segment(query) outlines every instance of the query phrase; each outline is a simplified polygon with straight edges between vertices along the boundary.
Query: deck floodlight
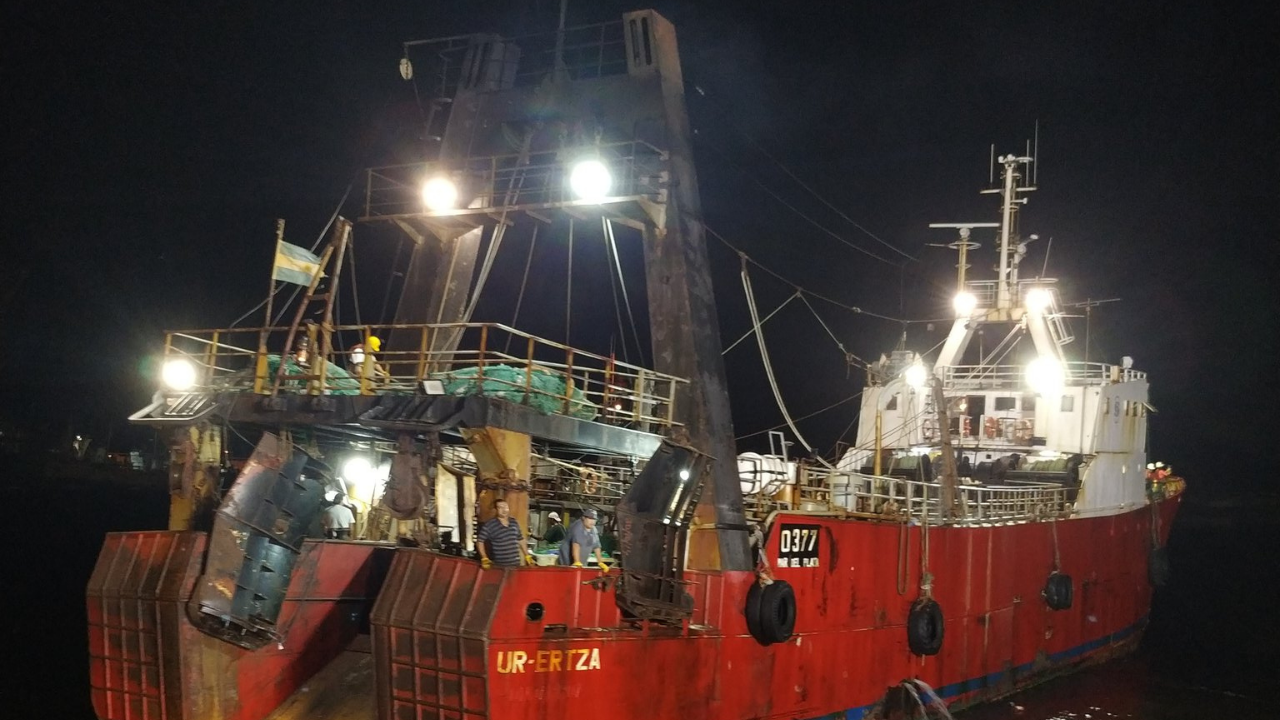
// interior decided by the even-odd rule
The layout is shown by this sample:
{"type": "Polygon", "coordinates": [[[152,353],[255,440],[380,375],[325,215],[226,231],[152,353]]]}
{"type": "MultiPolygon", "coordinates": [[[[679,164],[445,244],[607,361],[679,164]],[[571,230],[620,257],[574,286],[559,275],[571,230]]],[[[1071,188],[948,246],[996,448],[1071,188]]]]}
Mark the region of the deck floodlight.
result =
{"type": "Polygon", "coordinates": [[[1052,296],[1049,290],[1042,288],[1033,288],[1027,292],[1024,302],[1027,311],[1033,314],[1038,314],[1042,313],[1052,305],[1052,296]]]}
{"type": "Polygon", "coordinates": [[[977,298],[972,293],[961,291],[954,296],[953,304],[957,317],[968,317],[974,312],[977,306],[977,298]]]}
{"type": "Polygon", "coordinates": [[[590,201],[598,201],[608,196],[612,185],[612,176],[605,164],[597,159],[588,159],[577,162],[572,168],[569,179],[571,191],[580,199],[590,201]]]}
{"type": "Polygon", "coordinates": [[[1048,396],[1061,391],[1065,383],[1065,375],[1063,366],[1059,361],[1051,357],[1038,357],[1029,363],[1026,370],[1027,383],[1033,391],[1042,396],[1048,396]]]}
{"type": "Polygon", "coordinates": [[[927,381],[928,373],[924,366],[917,362],[907,367],[903,374],[903,378],[909,386],[918,390],[924,387],[927,381]]]}
{"type": "Polygon", "coordinates": [[[422,189],[422,196],[424,203],[429,210],[436,212],[455,209],[458,199],[458,191],[456,185],[448,178],[441,176],[436,176],[427,180],[422,189]]]}
{"type": "Polygon", "coordinates": [[[181,391],[186,391],[195,385],[197,374],[196,369],[192,362],[183,358],[176,358],[165,361],[161,371],[161,378],[164,385],[172,390],[181,391]]]}
{"type": "Polygon", "coordinates": [[[346,460],[342,467],[343,478],[349,482],[354,483],[363,483],[372,478],[375,469],[367,457],[357,455],[351,457],[346,460]]]}

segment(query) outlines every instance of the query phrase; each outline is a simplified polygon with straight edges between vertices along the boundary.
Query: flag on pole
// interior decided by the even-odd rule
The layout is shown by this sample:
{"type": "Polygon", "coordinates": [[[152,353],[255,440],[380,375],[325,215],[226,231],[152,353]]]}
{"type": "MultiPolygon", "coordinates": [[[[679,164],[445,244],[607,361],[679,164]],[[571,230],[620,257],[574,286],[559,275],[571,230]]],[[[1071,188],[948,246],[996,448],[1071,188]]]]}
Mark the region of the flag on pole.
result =
{"type": "Polygon", "coordinates": [[[304,248],[284,242],[279,241],[275,258],[272,275],[274,280],[307,286],[320,270],[320,261],[318,257],[304,248]]]}

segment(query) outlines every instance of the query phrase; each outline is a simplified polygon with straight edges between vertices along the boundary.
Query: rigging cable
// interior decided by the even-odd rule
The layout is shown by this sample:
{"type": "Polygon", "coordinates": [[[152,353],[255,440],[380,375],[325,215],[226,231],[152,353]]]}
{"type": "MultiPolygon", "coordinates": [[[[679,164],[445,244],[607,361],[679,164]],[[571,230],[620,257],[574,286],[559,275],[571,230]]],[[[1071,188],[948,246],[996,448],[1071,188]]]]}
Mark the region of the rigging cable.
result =
{"type": "Polygon", "coordinates": [[[571,345],[570,339],[571,321],[572,293],[573,249],[573,245],[575,221],[571,216],[569,222],[568,245],[567,278],[566,294],[565,317],[565,345],[571,345]]]}
{"type": "Polygon", "coordinates": [[[617,324],[618,336],[621,341],[623,361],[630,363],[626,333],[626,329],[622,320],[621,307],[618,300],[617,282],[612,267],[613,261],[607,225],[608,219],[602,217],[602,223],[603,237],[605,241],[606,261],[610,266],[608,274],[610,282],[611,294],[615,311],[615,317],[617,324]]]}
{"type": "Polygon", "coordinates": [[[706,232],[719,241],[739,256],[785,284],[809,296],[831,304],[854,313],[863,315],[896,323],[922,323],[931,321],[919,320],[905,320],[869,311],[859,307],[847,304],[803,287],[795,283],[751,257],[739,249],[720,234],[705,224],[701,224],[706,232]]]}
{"type": "MultiPolygon", "coordinates": [[[[750,180],[772,198],[798,216],[825,234],[837,240],[850,248],[871,258],[894,267],[900,267],[902,263],[895,262],[853,243],[805,213],[762,182],[752,174],[744,172],[742,174],[749,176],[750,180]]],[[[709,145],[706,145],[723,158],[736,165],[738,164],[726,154],[709,145]]]]}
{"type": "MultiPolygon", "coordinates": [[[[526,288],[528,278],[539,229],[541,224],[534,224],[528,253],[517,300],[512,318],[511,327],[516,328],[521,307],[526,288]]],[[[504,348],[504,354],[509,354],[510,344],[513,335],[509,332],[507,338],[504,348]]]]}
{"type": "MultiPolygon", "coordinates": [[[[802,416],[795,418],[796,422],[803,421],[852,401],[863,395],[861,390],[852,395],[837,401],[825,407],[802,416]]],[[[785,422],[769,428],[761,430],[735,437],[736,442],[762,434],[775,431],[788,426],[785,422]]]]}
{"type": "MultiPolygon", "coordinates": [[[[793,300],[797,297],[802,297],[801,292],[798,290],[785,300],[776,308],[761,320],[761,324],[769,320],[793,300]]],[[[750,329],[722,351],[722,355],[726,354],[748,337],[753,335],[758,327],[754,326],[750,329]]]]}
{"type": "Polygon", "coordinates": [[[789,177],[844,220],[877,242],[913,262],[918,262],[918,259],[878,236],[862,225],[854,220],[818,193],[780,161],[767,152],[759,142],[742,130],[738,129],[739,133],[759,152],[772,162],[789,177]]]}
{"type": "Polygon", "coordinates": [[[643,365],[645,361],[645,355],[644,348],[640,341],[636,322],[634,317],[620,260],[612,221],[605,218],[604,224],[618,277],[624,305],[626,309],[631,328],[633,339],[637,349],[639,364],[643,365]]]}
{"type": "MultiPolygon", "coordinates": [[[[358,176],[358,174],[351,180],[325,226],[321,230],[316,240],[309,249],[313,253],[323,240],[325,235],[334,223],[346,202],[358,176]]],[[[292,303],[302,289],[302,285],[297,285],[290,297],[281,309],[279,316],[270,323],[273,327],[284,315],[285,310],[292,303]]],[[[245,319],[263,307],[268,300],[264,299],[251,309],[231,323],[228,327],[233,328],[245,319]]],[[[274,297],[283,290],[284,284],[280,284],[269,296],[274,297]]],[[[275,259],[273,256],[272,260],[274,268],[275,259]]]]}
{"type": "MultiPolygon", "coordinates": [[[[789,428],[803,446],[811,455],[815,454],[814,449],[801,433],[789,413],[783,400],[772,368],[760,325],[760,320],[749,278],[748,259],[744,255],[741,259],[741,277],[759,349],[768,380],[776,402],[789,428]]],[[[817,456],[818,460],[823,464],[831,467],[823,457],[817,456]]]]}

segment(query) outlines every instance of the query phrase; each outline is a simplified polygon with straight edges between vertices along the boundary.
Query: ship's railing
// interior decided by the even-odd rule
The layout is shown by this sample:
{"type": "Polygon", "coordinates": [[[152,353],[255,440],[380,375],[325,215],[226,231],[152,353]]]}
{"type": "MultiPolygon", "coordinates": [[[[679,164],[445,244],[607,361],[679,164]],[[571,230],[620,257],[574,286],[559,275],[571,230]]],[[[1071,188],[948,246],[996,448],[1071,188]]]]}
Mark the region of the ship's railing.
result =
{"type": "MultiPolygon", "coordinates": [[[[927,519],[931,522],[968,523],[1025,521],[1065,516],[1073,511],[1073,489],[1053,483],[1022,483],[1015,485],[956,485],[953,512],[947,512],[942,500],[943,490],[941,483],[920,481],[850,472],[817,470],[809,468],[806,479],[784,503],[781,509],[830,511],[843,510],[862,515],[875,515],[894,518],[927,519]]],[[[760,514],[769,502],[758,500],[747,502],[760,514]]]]}
{"type": "MultiPolygon", "coordinates": [[[[1009,365],[956,365],[942,367],[942,378],[945,390],[964,390],[997,389],[1020,390],[1027,387],[1025,366],[1009,365]]],[[[1065,368],[1067,385],[1101,385],[1146,379],[1146,373],[1117,365],[1094,362],[1067,362],[1065,368]]]]}
{"type": "Polygon", "coordinates": [[[548,412],[644,429],[674,426],[676,388],[686,380],[542,338],[497,323],[444,323],[413,325],[344,325],[325,330],[311,323],[295,332],[294,350],[280,370],[280,352],[287,342],[288,328],[242,328],[167,332],[162,366],[172,389],[263,394],[368,395],[418,393],[459,395],[476,394],[500,397],[548,412]],[[361,353],[370,336],[384,339],[379,353],[361,353]],[[170,372],[171,360],[186,366],[170,372]],[[323,352],[328,362],[316,361],[323,352]]]}
{"type": "Polygon", "coordinates": [[[440,217],[481,214],[499,214],[505,211],[530,210],[583,203],[570,189],[569,179],[573,166],[585,159],[599,160],[609,170],[611,181],[608,197],[590,201],[594,205],[644,197],[659,202],[664,199],[668,153],[641,140],[623,142],[563,148],[524,155],[517,153],[372,168],[366,171],[363,220],[418,216],[425,213],[440,217]],[[445,176],[458,190],[458,209],[427,212],[422,193],[426,180],[445,176]]]}
{"type": "MultiPolygon", "coordinates": [[[[459,89],[473,80],[477,74],[474,59],[468,64],[468,54],[484,53],[482,78],[502,78],[499,87],[538,85],[553,77],[577,80],[627,73],[627,63],[623,21],[615,21],[569,27],[560,32],[548,32],[507,37],[491,35],[464,35],[406,42],[404,47],[417,75],[433,97],[453,97],[459,89]],[[504,49],[514,46],[518,52],[509,52],[504,49]]],[[[484,83],[467,89],[484,91],[484,83]]]]}

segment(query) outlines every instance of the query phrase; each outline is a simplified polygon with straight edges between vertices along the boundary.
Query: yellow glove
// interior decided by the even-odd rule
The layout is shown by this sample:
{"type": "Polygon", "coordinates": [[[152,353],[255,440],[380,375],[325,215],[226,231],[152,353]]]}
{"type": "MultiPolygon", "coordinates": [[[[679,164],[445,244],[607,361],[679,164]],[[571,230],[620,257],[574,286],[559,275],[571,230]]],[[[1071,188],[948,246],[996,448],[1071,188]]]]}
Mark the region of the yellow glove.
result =
{"type": "Polygon", "coordinates": [[[482,569],[486,570],[492,568],[492,562],[489,558],[485,557],[481,559],[481,565],[482,569]]]}
{"type": "Polygon", "coordinates": [[[533,564],[531,558],[526,555],[522,555],[521,560],[521,566],[530,566],[533,564]]]}
{"type": "Polygon", "coordinates": [[[581,562],[574,562],[573,564],[572,562],[572,567],[580,568],[584,567],[583,566],[581,562]]]}
{"type": "Polygon", "coordinates": [[[610,572],[609,566],[602,560],[598,562],[599,569],[602,573],[607,574],[610,572]]]}

